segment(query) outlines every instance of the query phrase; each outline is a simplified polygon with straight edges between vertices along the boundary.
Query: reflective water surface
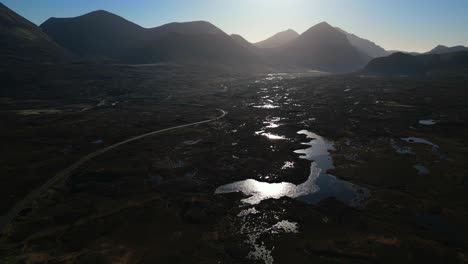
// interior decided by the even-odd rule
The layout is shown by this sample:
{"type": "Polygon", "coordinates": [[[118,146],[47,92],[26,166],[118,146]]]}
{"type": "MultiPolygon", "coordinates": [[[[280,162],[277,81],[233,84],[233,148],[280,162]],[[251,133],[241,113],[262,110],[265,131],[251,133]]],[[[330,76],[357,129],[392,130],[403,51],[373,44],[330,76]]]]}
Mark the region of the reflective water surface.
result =
{"type": "Polygon", "coordinates": [[[266,199],[277,199],[283,197],[289,197],[312,203],[328,197],[334,197],[342,201],[351,205],[357,205],[369,194],[366,189],[345,181],[338,179],[334,176],[326,173],[329,169],[333,168],[333,164],[329,152],[333,147],[332,143],[320,136],[312,132],[306,130],[302,130],[297,133],[305,136],[311,141],[303,143],[308,148],[296,150],[295,153],[300,154],[300,158],[311,161],[310,173],[308,178],[304,183],[297,185],[288,182],[274,183],[261,182],[253,179],[249,179],[221,186],[214,192],[219,194],[224,193],[241,192],[249,197],[242,200],[244,203],[253,204],[257,204],[266,199]]]}
{"type": "MultiPolygon", "coordinates": [[[[317,202],[328,197],[334,197],[352,206],[359,206],[362,200],[368,196],[368,190],[348,182],[338,179],[334,176],[326,173],[334,166],[329,152],[333,149],[333,143],[319,135],[307,130],[301,130],[296,133],[301,137],[302,147],[293,151],[298,155],[296,159],[285,160],[280,170],[288,170],[296,167],[297,158],[303,159],[310,162],[309,174],[306,181],[297,185],[290,182],[272,183],[264,182],[260,179],[269,179],[269,175],[257,175],[253,178],[224,185],[217,188],[215,194],[239,192],[245,193],[245,197],[242,201],[241,210],[237,215],[239,223],[239,233],[245,237],[244,243],[250,248],[247,257],[259,263],[272,264],[274,260],[273,254],[275,247],[271,240],[286,233],[298,233],[300,228],[298,223],[289,219],[288,215],[284,212],[267,209],[258,204],[267,199],[278,199],[282,197],[288,197],[311,203],[317,202]]],[[[287,74],[269,74],[266,78],[254,81],[262,86],[258,90],[259,98],[255,102],[250,101],[246,105],[264,113],[269,114],[260,123],[257,131],[253,132],[256,137],[267,137],[272,145],[295,140],[281,127],[291,123],[291,117],[281,115],[277,108],[284,108],[299,109],[292,114],[296,117],[302,117],[304,121],[295,124],[300,124],[306,127],[315,122],[316,118],[308,116],[300,110],[302,106],[289,97],[289,92],[295,89],[294,87],[285,87],[277,82],[281,80],[294,77],[287,74]]],[[[326,216],[322,221],[327,222],[326,216]]]]}
{"type": "Polygon", "coordinates": [[[429,145],[436,147],[438,146],[427,140],[421,138],[413,137],[409,137],[407,138],[402,138],[400,139],[408,143],[417,143],[429,145]]]}
{"type": "Polygon", "coordinates": [[[430,119],[426,120],[419,120],[418,124],[419,122],[419,124],[428,126],[437,124],[437,121],[430,119]]]}

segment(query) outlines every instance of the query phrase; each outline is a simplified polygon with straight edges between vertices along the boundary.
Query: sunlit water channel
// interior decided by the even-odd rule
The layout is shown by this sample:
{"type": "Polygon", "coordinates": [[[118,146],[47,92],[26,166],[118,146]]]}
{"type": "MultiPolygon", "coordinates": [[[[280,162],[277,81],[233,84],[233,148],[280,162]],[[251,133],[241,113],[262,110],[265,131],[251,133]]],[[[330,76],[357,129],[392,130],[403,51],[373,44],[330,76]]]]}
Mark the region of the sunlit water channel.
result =
{"type": "MultiPolygon", "coordinates": [[[[315,203],[325,198],[332,197],[353,206],[359,206],[368,195],[368,190],[348,182],[338,179],[326,172],[334,167],[329,151],[333,149],[333,143],[310,131],[302,130],[297,132],[304,138],[303,147],[294,151],[301,159],[310,161],[310,168],[309,175],[306,181],[297,185],[289,182],[273,183],[263,182],[252,179],[248,179],[221,186],[214,191],[218,194],[240,192],[244,193],[247,197],[242,200],[244,209],[237,215],[240,219],[239,233],[245,236],[245,244],[249,246],[251,250],[247,255],[249,259],[260,261],[266,264],[274,264],[273,254],[274,247],[265,240],[286,233],[300,233],[299,223],[290,220],[270,210],[256,209],[256,205],[267,199],[278,199],[282,197],[288,197],[311,203],[315,203]]],[[[293,100],[289,96],[287,89],[278,83],[284,78],[293,78],[285,74],[269,74],[264,81],[259,80],[255,82],[265,84],[265,88],[260,88],[260,102],[250,104],[250,107],[264,111],[274,110],[282,105],[287,105],[295,107],[302,107],[297,104],[293,104],[293,100]],[[265,95],[268,91],[270,86],[274,94],[265,95]],[[284,94],[277,90],[283,90],[284,94]]],[[[277,133],[276,129],[284,125],[288,117],[268,116],[260,130],[254,132],[255,136],[268,138],[271,142],[280,141],[291,141],[292,139],[277,133]]],[[[295,167],[295,161],[286,161],[280,170],[287,170],[295,167]]],[[[315,118],[309,118],[308,121],[315,121],[315,118]]]]}
{"type": "Polygon", "coordinates": [[[288,197],[311,203],[317,202],[325,198],[334,197],[339,200],[353,206],[358,206],[361,202],[369,193],[366,189],[345,181],[339,179],[334,176],[326,173],[328,170],[333,168],[333,163],[331,159],[329,151],[333,149],[333,144],[324,138],[312,132],[305,130],[300,130],[298,134],[305,135],[309,142],[301,143],[308,148],[296,150],[295,153],[299,154],[301,158],[311,161],[310,172],[308,178],[304,183],[297,185],[289,182],[273,183],[263,182],[251,179],[236,182],[221,186],[216,189],[215,193],[220,194],[225,193],[242,192],[248,197],[242,200],[245,204],[257,204],[266,199],[277,199],[283,197],[288,197]]]}

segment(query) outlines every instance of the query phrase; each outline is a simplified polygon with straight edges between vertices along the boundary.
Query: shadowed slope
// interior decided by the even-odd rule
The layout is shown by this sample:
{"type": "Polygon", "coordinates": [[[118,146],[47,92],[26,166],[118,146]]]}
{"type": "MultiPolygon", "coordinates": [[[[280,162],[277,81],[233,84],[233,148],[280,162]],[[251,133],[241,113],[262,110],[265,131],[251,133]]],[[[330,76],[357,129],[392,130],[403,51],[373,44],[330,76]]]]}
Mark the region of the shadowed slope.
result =
{"type": "Polygon", "coordinates": [[[360,50],[360,51],[373,58],[380,57],[382,57],[390,55],[390,52],[387,51],[378,45],[371,41],[347,32],[337,27],[336,29],[345,34],[351,44],[352,45],[356,48],[360,50]]]}
{"type": "Polygon", "coordinates": [[[118,16],[105,11],[97,11],[79,17],[58,19],[53,17],[40,26],[59,43],[78,55],[94,59],[107,59],[119,62],[140,64],[153,63],[182,63],[215,65],[220,64],[234,66],[246,65],[247,67],[256,62],[253,54],[235,42],[231,37],[215,26],[205,21],[199,21],[180,23],[171,23],[157,27],[148,29],[141,27],[118,16]]]}
{"type": "Polygon", "coordinates": [[[145,43],[135,54],[137,54],[137,60],[146,63],[159,61],[185,63],[206,64],[223,64],[242,67],[257,64],[258,58],[247,49],[241,46],[228,35],[215,26],[208,22],[202,21],[194,21],[196,22],[172,23],[154,28],[148,30],[150,40],[145,43]]]}
{"type": "Polygon", "coordinates": [[[6,62],[8,60],[20,60],[40,62],[62,59],[66,57],[66,52],[58,45],[54,42],[35,25],[0,3],[0,55],[2,62],[6,62]]]}
{"type": "Polygon", "coordinates": [[[449,47],[441,45],[438,45],[438,46],[431,50],[432,51],[427,52],[427,54],[441,54],[455,52],[464,51],[468,51],[468,48],[463,46],[459,46],[449,47]]]}
{"type": "Polygon", "coordinates": [[[285,45],[293,41],[299,37],[299,34],[295,31],[291,29],[288,29],[288,30],[280,32],[267,39],[260,42],[253,44],[258,47],[263,48],[277,48],[285,45]]]}
{"type": "Polygon", "coordinates": [[[409,54],[399,53],[392,54],[391,56],[374,59],[365,67],[364,71],[369,73],[380,74],[423,74],[430,71],[441,70],[452,70],[468,68],[468,51],[464,51],[460,52],[456,52],[443,54],[431,54],[414,56],[409,54]]]}
{"type": "Polygon", "coordinates": [[[145,29],[118,16],[105,11],[96,11],[74,18],[51,18],[44,22],[40,27],[58,43],[72,52],[80,56],[87,57],[114,59],[122,59],[127,56],[126,52],[131,49],[136,47],[146,38],[145,33],[145,29]]]}
{"type": "Polygon", "coordinates": [[[363,66],[370,60],[369,56],[364,54],[350,44],[345,34],[342,33],[327,23],[323,22],[312,27],[291,43],[277,50],[276,59],[277,63],[282,63],[296,65],[311,69],[334,72],[344,72],[356,70],[363,66]]]}

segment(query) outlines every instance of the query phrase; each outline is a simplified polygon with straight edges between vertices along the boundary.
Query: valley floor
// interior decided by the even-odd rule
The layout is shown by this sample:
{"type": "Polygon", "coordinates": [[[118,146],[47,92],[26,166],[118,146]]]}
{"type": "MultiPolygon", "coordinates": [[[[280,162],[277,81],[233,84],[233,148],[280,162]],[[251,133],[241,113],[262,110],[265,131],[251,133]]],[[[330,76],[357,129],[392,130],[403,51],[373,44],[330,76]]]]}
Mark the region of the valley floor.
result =
{"type": "Polygon", "coordinates": [[[85,155],[134,136],[157,130],[215,118],[224,110],[229,114],[220,119],[151,136],[119,147],[92,159],[78,167],[66,180],[58,182],[25,207],[0,237],[0,262],[5,263],[397,263],[467,263],[468,201],[468,97],[464,85],[468,80],[468,73],[436,74],[425,76],[374,77],[355,75],[266,74],[262,75],[228,74],[162,65],[143,67],[119,66],[90,66],[85,71],[79,64],[58,69],[26,70],[22,76],[4,69],[1,73],[9,78],[0,98],[1,156],[0,215],[4,215],[30,192],[85,155]],[[319,194],[311,201],[288,193],[284,186],[299,186],[310,179],[313,166],[321,163],[321,159],[331,161],[332,166],[312,183],[319,194]],[[257,203],[246,203],[248,197],[240,193],[214,193],[219,187],[245,180],[263,186],[255,193],[265,198],[257,203]],[[322,156],[306,159],[296,151],[311,148],[322,137],[329,145],[322,156]],[[304,130],[316,135],[306,138],[304,130]]]}

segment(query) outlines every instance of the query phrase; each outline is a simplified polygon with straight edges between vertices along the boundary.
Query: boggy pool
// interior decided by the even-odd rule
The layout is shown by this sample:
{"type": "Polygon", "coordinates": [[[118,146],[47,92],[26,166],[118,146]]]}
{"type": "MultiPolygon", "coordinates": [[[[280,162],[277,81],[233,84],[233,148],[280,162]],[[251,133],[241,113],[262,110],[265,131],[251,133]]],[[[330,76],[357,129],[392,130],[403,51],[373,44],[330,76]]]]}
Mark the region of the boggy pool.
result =
{"type": "Polygon", "coordinates": [[[277,199],[283,197],[289,197],[311,203],[315,203],[325,198],[334,197],[339,200],[352,206],[359,206],[369,193],[367,189],[339,179],[334,176],[326,173],[333,168],[333,163],[329,153],[333,148],[333,143],[322,137],[312,132],[305,130],[297,131],[298,134],[305,135],[309,142],[301,143],[309,147],[302,149],[296,150],[295,153],[299,154],[301,158],[311,161],[310,173],[307,180],[304,183],[297,185],[288,182],[276,183],[270,183],[249,179],[232,183],[218,187],[214,193],[221,194],[226,193],[241,192],[249,197],[242,200],[246,204],[257,204],[266,199],[277,199]]]}

